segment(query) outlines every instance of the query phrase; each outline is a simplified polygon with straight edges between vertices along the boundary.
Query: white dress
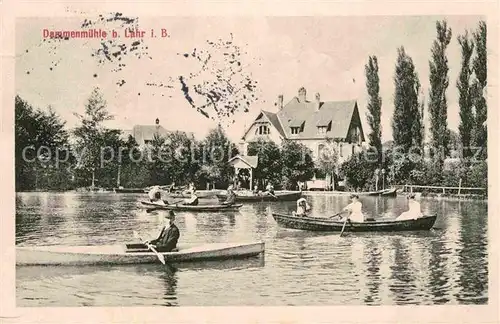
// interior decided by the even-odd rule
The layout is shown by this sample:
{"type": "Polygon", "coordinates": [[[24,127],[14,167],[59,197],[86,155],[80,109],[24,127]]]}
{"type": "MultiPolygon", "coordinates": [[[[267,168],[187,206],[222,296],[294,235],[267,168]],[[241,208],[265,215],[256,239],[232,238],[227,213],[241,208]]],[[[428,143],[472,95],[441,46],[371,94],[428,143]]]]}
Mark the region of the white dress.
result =
{"type": "Polygon", "coordinates": [[[345,207],[345,210],[348,210],[350,213],[349,219],[354,222],[364,222],[364,216],[362,212],[362,206],[361,202],[357,201],[353,202],[345,207]]]}
{"type": "Polygon", "coordinates": [[[409,210],[405,212],[403,212],[400,216],[395,219],[397,220],[403,220],[416,219],[423,216],[422,211],[421,213],[420,203],[414,200],[410,200],[409,203],[409,210]]]}

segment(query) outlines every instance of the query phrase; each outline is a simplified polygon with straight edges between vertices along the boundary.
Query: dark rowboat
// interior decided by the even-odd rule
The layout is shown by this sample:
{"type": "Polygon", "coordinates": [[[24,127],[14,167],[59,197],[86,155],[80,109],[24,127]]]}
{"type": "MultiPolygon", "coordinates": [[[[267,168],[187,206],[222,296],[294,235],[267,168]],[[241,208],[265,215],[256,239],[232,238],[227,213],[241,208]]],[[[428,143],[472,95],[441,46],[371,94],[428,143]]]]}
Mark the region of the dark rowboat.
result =
{"type": "MultiPolygon", "coordinates": [[[[296,201],[302,196],[302,192],[291,192],[277,193],[275,192],[274,196],[263,193],[260,195],[250,194],[252,195],[238,195],[238,193],[235,193],[236,196],[235,201],[240,202],[250,202],[273,201],[296,201]]],[[[224,194],[217,194],[217,198],[221,201],[224,201],[228,196],[224,194]]]]}
{"type": "Polygon", "coordinates": [[[144,193],[146,192],[145,189],[137,188],[114,188],[114,192],[117,193],[144,193]]]}
{"type": "MultiPolygon", "coordinates": [[[[115,264],[136,264],[159,263],[158,258],[155,254],[148,250],[142,248],[142,244],[124,244],[120,245],[86,246],[40,246],[16,247],[16,265],[92,265],[115,264]]],[[[178,244],[178,252],[161,252],[167,263],[203,260],[221,260],[242,257],[254,256],[264,252],[265,248],[264,242],[241,242],[237,243],[218,243],[196,244],[178,244]]]]}
{"type": "Polygon", "coordinates": [[[162,210],[186,211],[214,212],[225,211],[235,211],[242,207],[242,204],[224,205],[197,205],[195,206],[178,204],[166,205],[161,205],[154,203],[145,201],[141,201],[142,204],[150,208],[162,210]]]}
{"type": "MultiPolygon", "coordinates": [[[[437,216],[426,216],[413,220],[405,220],[397,221],[393,220],[373,221],[366,221],[362,223],[352,222],[347,222],[345,229],[345,231],[356,232],[383,232],[406,231],[431,230],[436,220],[437,216]]],[[[278,225],[287,228],[315,231],[324,231],[341,232],[344,222],[345,221],[334,220],[329,218],[319,217],[303,217],[274,213],[273,216],[278,225]]]]}

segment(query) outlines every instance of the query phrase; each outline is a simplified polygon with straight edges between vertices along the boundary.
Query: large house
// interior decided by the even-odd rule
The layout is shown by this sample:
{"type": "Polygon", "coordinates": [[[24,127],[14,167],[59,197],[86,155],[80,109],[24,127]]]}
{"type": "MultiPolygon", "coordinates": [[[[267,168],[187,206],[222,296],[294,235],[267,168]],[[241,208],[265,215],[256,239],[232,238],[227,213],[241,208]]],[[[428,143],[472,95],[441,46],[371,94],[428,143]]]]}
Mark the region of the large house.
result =
{"type": "Polygon", "coordinates": [[[250,126],[245,130],[240,148],[242,152],[246,154],[248,144],[257,140],[273,141],[279,145],[284,139],[300,142],[309,148],[313,153],[313,158],[318,159],[321,151],[328,145],[332,145],[338,153],[338,162],[341,163],[358,150],[361,150],[361,146],[365,140],[356,100],[346,101],[321,101],[320,94],[316,94],[314,100],[307,100],[305,87],[303,87],[298,90],[298,96],[294,97],[283,106],[283,95],[278,96],[278,112],[272,112],[261,110],[257,117],[250,126]]]}
{"type": "Polygon", "coordinates": [[[155,125],[135,125],[132,130],[122,130],[122,138],[126,140],[131,135],[135,140],[139,146],[149,145],[153,140],[155,136],[162,137],[166,136],[169,132],[165,128],[161,126],[158,118],[155,119],[155,125]]]}

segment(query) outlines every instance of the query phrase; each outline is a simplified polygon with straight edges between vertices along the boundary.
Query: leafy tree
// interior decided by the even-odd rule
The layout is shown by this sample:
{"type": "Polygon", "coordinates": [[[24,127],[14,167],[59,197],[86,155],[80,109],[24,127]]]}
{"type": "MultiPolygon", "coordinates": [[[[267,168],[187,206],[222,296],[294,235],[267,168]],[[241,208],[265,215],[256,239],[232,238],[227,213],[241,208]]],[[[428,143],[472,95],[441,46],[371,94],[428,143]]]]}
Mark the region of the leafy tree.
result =
{"type": "Polygon", "coordinates": [[[249,155],[258,155],[258,163],[257,167],[254,171],[254,178],[260,182],[259,187],[263,188],[265,182],[269,181],[276,184],[281,182],[283,165],[281,163],[281,154],[280,147],[273,142],[260,140],[256,142],[249,143],[247,151],[249,155]]]}
{"type": "Polygon", "coordinates": [[[282,143],[281,152],[281,160],[283,183],[286,188],[291,189],[295,189],[298,181],[302,182],[311,179],[314,175],[314,162],[312,156],[312,152],[305,145],[292,141],[287,140],[282,143]]]}
{"type": "Polygon", "coordinates": [[[430,72],[429,106],[431,125],[431,141],[433,148],[443,152],[443,155],[439,154],[438,159],[441,163],[448,154],[449,135],[447,125],[447,109],[446,90],[449,84],[448,71],[448,60],[446,56],[446,50],[451,40],[452,34],[451,30],[447,25],[447,21],[436,21],[437,38],[434,42],[432,48],[432,61],[429,62],[430,72]]]}
{"type": "Polygon", "coordinates": [[[343,163],[340,168],[340,171],[344,176],[346,180],[346,187],[351,190],[357,191],[361,191],[368,190],[371,184],[374,176],[374,172],[379,162],[367,160],[366,156],[367,152],[362,150],[361,152],[357,152],[350,156],[348,160],[343,163]]]}
{"type": "Polygon", "coordinates": [[[322,177],[328,174],[332,175],[332,180],[335,181],[335,173],[337,173],[339,165],[338,166],[339,153],[336,148],[336,144],[334,140],[330,138],[327,138],[325,144],[320,151],[316,164],[316,176],[322,177]]]}
{"type": "Polygon", "coordinates": [[[369,97],[367,117],[371,132],[368,134],[370,146],[374,147],[378,155],[378,161],[381,162],[382,147],[381,136],[381,110],[382,100],[380,96],[380,82],[378,74],[378,62],[376,56],[370,56],[368,62],[365,66],[366,81],[366,85],[369,97]]]}
{"type": "Polygon", "coordinates": [[[43,189],[68,189],[72,184],[67,180],[70,178],[72,157],[68,148],[68,134],[64,128],[65,124],[55,112],[49,106],[48,111],[35,109],[25,101],[18,96],[15,97],[15,162],[16,190],[43,189]]]}
{"type": "Polygon", "coordinates": [[[459,94],[460,119],[459,132],[461,143],[464,150],[463,154],[464,158],[468,158],[471,153],[469,149],[471,143],[475,117],[473,110],[473,89],[471,84],[472,72],[471,60],[474,49],[474,45],[473,40],[469,38],[467,30],[463,35],[458,35],[458,41],[461,47],[461,51],[462,59],[460,75],[457,81],[457,86],[459,94]]]}
{"type": "Polygon", "coordinates": [[[206,137],[202,142],[202,148],[205,154],[202,153],[203,158],[201,160],[203,173],[209,181],[215,187],[216,185],[225,188],[231,181],[233,177],[234,171],[233,167],[229,163],[229,159],[238,154],[238,150],[235,144],[230,141],[221,126],[219,126],[209,131],[208,135],[206,137]]]}
{"type": "Polygon", "coordinates": [[[87,184],[91,180],[91,187],[95,187],[96,174],[96,170],[101,168],[101,155],[105,139],[112,135],[106,133],[109,131],[104,128],[103,123],[108,120],[112,120],[113,116],[108,113],[106,109],[106,102],[103,97],[99,88],[94,88],[85,106],[85,112],[83,115],[75,113],[74,115],[80,120],[80,125],[73,131],[76,138],[76,143],[75,148],[78,155],[78,161],[76,168],[83,171],[83,183],[87,184]],[[89,175],[92,177],[89,180],[89,175]]]}
{"type": "Polygon", "coordinates": [[[157,170],[164,170],[167,174],[157,178],[175,182],[177,184],[187,184],[195,179],[195,175],[199,168],[201,163],[196,154],[198,144],[195,139],[184,132],[176,131],[168,134],[165,138],[162,147],[162,159],[156,162],[155,166],[163,166],[157,170]]]}
{"type": "Polygon", "coordinates": [[[473,61],[473,70],[475,75],[474,90],[475,121],[473,137],[474,137],[474,146],[482,147],[484,153],[483,157],[486,158],[487,154],[487,129],[486,125],[487,115],[487,103],[486,99],[487,81],[487,29],[485,21],[481,21],[476,32],[473,33],[474,43],[475,43],[476,55],[473,61]]]}
{"type": "MultiPolygon", "coordinates": [[[[392,119],[392,123],[394,150],[398,150],[404,157],[410,150],[413,147],[421,148],[423,140],[422,135],[422,121],[418,96],[420,88],[420,83],[412,59],[406,53],[403,47],[398,48],[398,56],[395,70],[394,81],[395,86],[394,105],[394,111],[392,119]]],[[[398,177],[407,178],[412,167],[412,163],[401,163],[402,168],[398,177]]]]}

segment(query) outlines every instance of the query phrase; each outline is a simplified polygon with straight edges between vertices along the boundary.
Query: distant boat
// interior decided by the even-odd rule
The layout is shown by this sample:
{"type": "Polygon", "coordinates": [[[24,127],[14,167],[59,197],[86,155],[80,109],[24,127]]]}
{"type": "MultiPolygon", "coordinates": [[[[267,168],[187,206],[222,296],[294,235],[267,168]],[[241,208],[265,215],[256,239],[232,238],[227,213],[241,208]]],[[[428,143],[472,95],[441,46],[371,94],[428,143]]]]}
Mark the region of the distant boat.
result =
{"type": "Polygon", "coordinates": [[[392,197],[396,197],[397,195],[397,193],[396,188],[390,188],[392,189],[388,189],[370,192],[366,192],[356,193],[359,195],[375,196],[392,197]]]}
{"type": "Polygon", "coordinates": [[[146,190],[142,188],[115,188],[113,189],[115,193],[146,193],[146,190]]]}
{"type": "MultiPolygon", "coordinates": [[[[249,202],[272,201],[296,201],[302,196],[302,192],[275,192],[274,195],[266,194],[264,191],[261,195],[251,193],[246,195],[235,192],[235,202],[249,202]]],[[[221,201],[226,200],[227,196],[226,194],[217,194],[217,198],[221,201]]]]}

